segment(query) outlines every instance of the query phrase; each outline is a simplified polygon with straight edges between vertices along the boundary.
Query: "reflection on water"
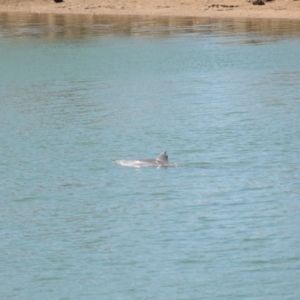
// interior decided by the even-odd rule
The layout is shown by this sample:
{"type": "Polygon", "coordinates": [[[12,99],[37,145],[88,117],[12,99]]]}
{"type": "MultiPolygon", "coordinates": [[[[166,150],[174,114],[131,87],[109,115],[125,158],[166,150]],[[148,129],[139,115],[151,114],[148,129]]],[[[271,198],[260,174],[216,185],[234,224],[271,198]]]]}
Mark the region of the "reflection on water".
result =
{"type": "Polygon", "coordinates": [[[71,36],[74,38],[84,38],[102,35],[143,35],[166,36],[181,33],[191,33],[233,35],[246,35],[250,33],[259,33],[261,36],[274,38],[299,36],[300,20],[284,20],[276,19],[254,20],[216,19],[212,19],[164,17],[113,16],[79,15],[32,14],[24,14],[0,13],[0,38],[11,36],[17,37],[28,38],[40,37],[53,39],[71,36]]]}
{"type": "Polygon", "coordinates": [[[112,299],[133,300],[162,299],[275,300],[300,299],[299,271],[300,267],[299,237],[300,219],[300,173],[299,160],[300,138],[299,120],[300,110],[300,40],[299,21],[249,21],[158,18],[1,14],[0,19],[0,192],[0,299],[112,299]],[[165,149],[171,161],[186,166],[182,168],[123,168],[112,163],[116,159],[155,156],[165,149]]]}

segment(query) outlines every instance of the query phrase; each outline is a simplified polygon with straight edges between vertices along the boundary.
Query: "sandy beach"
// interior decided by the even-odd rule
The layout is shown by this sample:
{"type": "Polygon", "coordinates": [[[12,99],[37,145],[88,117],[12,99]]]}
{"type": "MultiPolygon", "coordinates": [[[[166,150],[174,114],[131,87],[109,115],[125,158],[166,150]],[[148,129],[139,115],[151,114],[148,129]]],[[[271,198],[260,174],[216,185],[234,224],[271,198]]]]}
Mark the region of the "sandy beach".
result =
{"type": "Polygon", "coordinates": [[[223,18],[269,18],[292,19],[300,19],[300,0],[282,0],[266,1],[261,5],[254,5],[252,1],[265,1],[263,0],[150,0],[65,0],[60,3],[56,3],[52,0],[0,0],[0,12],[44,13],[59,14],[75,14],[98,15],[129,15],[152,16],[169,16],[192,17],[223,18]]]}

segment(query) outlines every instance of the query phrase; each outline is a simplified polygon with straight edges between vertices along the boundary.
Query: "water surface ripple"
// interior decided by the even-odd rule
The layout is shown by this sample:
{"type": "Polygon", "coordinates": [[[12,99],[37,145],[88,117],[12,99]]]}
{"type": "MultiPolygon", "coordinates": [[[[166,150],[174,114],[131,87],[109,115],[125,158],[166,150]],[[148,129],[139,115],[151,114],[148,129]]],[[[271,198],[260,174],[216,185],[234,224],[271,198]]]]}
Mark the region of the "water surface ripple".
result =
{"type": "Polygon", "coordinates": [[[0,299],[246,299],[295,300],[300,298],[299,274],[300,266],[300,190],[299,186],[300,112],[300,23],[296,21],[263,20],[259,21],[184,19],[173,18],[101,17],[0,14],[0,299]],[[166,149],[169,160],[181,166],[171,168],[126,168],[114,164],[115,159],[153,158],[166,149]]]}

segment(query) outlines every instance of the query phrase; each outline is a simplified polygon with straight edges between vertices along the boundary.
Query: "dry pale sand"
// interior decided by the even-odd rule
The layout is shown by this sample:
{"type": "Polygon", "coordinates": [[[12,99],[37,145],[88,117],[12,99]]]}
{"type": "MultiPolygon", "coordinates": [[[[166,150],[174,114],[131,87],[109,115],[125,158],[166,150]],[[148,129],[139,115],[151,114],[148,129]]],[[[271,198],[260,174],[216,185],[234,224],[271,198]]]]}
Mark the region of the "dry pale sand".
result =
{"type": "Polygon", "coordinates": [[[232,18],[277,18],[300,19],[300,0],[280,0],[268,1],[263,5],[253,5],[253,0],[65,0],[61,3],[56,3],[52,0],[0,0],[0,12],[20,12],[43,13],[68,14],[111,15],[133,15],[156,16],[180,16],[185,17],[232,18]]]}

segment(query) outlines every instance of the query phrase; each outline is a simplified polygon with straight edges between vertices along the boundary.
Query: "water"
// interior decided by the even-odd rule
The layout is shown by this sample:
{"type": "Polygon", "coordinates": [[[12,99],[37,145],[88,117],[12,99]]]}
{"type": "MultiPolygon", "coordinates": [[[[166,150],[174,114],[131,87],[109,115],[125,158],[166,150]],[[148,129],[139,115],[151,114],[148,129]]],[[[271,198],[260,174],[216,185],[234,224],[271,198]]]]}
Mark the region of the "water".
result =
{"type": "Polygon", "coordinates": [[[76,16],[17,15],[1,14],[0,20],[0,299],[299,299],[300,255],[300,190],[299,186],[300,112],[300,21],[261,21],[92,17],[76,16]],[[165,168],[127,168],[114,164],[115,159],[153,158],[166,149],[170,162],[178,163],[181,167],[165,168]]]}

